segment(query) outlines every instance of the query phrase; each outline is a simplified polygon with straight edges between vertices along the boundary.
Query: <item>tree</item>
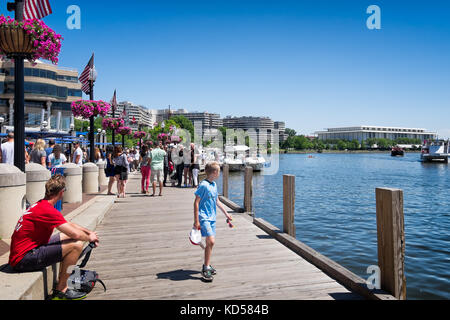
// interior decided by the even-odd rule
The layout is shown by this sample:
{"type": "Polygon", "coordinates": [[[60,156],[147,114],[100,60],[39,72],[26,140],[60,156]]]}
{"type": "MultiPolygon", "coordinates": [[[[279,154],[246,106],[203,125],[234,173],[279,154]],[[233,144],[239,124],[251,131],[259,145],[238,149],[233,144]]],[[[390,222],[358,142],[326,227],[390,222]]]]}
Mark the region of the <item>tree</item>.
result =
{"type": "Polygon", "coordinates": [[[287,136],[289,137],[293,137],[297,135],[295,134],[297,134],[295,130],[288,128],[285,129],[285,134],[289,135],[287,136]]]}
{"type": "Polygon", "coordinates": [[[191,140],[195,139],[194,138],[194,126],[192,122],[188,119],[185,117],[181,115],[171,116],[170,120],[172,120],[177,124],[177,128],[181,128],[186,130],[189,131],[189,132],[191,136],[191,140]]]}

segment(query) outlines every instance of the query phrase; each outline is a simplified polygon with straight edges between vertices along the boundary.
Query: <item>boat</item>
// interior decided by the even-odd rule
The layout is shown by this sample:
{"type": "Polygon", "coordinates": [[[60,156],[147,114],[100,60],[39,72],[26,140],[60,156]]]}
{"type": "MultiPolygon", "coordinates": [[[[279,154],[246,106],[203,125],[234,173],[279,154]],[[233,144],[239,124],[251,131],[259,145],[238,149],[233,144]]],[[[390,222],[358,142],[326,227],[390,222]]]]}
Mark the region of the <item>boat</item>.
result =
{"type": "Polygon", "coordinates": [[[265,166],[266,162],[265,158],[260,156],[255,155],[253,156],[252,156],[245,158],[244,162],[245,166],[249,166],[253,168],[253,171],[261,171],[265,166]]]}
{"type": "Polygon", "coordinates": [[[404,156],[404,149],[400,148],[402,147],[396,146],[394,147],[392,147],[391,152],[391,156],[404,156]]]}
{"type": "Polygon", "coordinates": [[[435,162],[448,163],[449,151],[450,140],[445,141],[443,140],[438,140],[434,141],[425,141],[421,149],[421,162],[435,162]]]}
{"type": "Polygon", "coordinates": [[[234,146],[230,145],[226,145],[228,146],[225,146],[225,156],[223,160],[223,164],[228,164],[229,168],[229,171],[242,171],[245,167],[245,152],[249,150],[249,147],[248,147],[244,145],[238,145],[234,146]]]}

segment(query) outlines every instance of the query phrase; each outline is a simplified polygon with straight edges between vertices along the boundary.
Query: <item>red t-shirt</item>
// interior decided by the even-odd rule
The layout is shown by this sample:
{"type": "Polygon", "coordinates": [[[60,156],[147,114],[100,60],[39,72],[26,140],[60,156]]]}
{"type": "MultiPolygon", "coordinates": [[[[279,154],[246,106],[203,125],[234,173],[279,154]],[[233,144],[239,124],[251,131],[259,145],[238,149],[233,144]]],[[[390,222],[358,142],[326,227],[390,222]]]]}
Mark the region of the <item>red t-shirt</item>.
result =
{"type": "Polygon", "coordinates": [[[55,228],[67,222],[60,212],[53,207],[47,200],[41,200],[29,208],[18,221],[11,239],[9,264],[14,267],[20,262],[27,252],[35,248],[48,243],[55,228]]]}

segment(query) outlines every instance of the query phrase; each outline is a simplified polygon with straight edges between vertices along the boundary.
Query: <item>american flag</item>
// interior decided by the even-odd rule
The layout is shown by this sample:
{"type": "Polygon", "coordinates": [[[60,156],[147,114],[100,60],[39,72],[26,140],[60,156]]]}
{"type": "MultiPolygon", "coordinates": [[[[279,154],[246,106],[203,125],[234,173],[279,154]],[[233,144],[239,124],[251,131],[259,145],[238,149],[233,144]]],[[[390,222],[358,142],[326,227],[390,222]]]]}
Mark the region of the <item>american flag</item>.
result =
{"type": "Polygon", "coordinates": [[[41,19],[48,15],[52,13],[52,10],[50,6],[49,0],[25,0],[24,9],[24,19],[41,19]]]}
{"type": "Polygon", "coordinates": [[[111,99],[112,112],[116,112],[115,111],[117,108],[116,90],[115,89],[114,94],[112,100],[111,99]]]}
{"type": "Polygon", "coordinates": [[[82,90],[85,94],[89,94],[91,89],[89,80],[91,70],[94,68],[94,54],[93,54],[87,65],[84,70],[81,74],[79,78],[79,80],[82,84],[82,90]]]}

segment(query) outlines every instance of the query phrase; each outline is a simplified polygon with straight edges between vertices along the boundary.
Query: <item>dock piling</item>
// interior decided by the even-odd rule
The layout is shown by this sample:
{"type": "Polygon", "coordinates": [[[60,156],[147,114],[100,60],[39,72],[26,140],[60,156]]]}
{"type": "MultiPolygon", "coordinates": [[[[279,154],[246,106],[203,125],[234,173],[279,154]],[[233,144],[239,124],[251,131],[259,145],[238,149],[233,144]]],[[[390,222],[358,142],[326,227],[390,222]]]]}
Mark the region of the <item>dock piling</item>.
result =
{"type": "Polygon", "coordinates": [[[291,175],[283,175],[283,232],[295,238],[296,234],[296,230],[294,222],[295,204],[295,176],[291,175]]]}
{"type": "Polygon", "coordinates": [[[404,224],[403,199],[403,191],[398,189],[380,188],[376,188],[376,209],[377,227],[378,249],[378,262],[380,270],[380,279],[381,289],[387,291],[398,299],[406,300],[406,279],[404,269],[405,247],[404,224]]]}
{"type": "Polygon", "coordinates": [[[244,182],[244,208],[245,212],[250,213],[252,212],[252,188],[253,168],[251,167],[246,167],[245,169],[244,182]]]}
{"type": "Polygon", "coordinates": [[[222,169],[223,183],[223,197],[228,198],[228,190],[229,190],[228,186],[229,176],[229,166],[228,164],[224,164],[222,169]]]}

